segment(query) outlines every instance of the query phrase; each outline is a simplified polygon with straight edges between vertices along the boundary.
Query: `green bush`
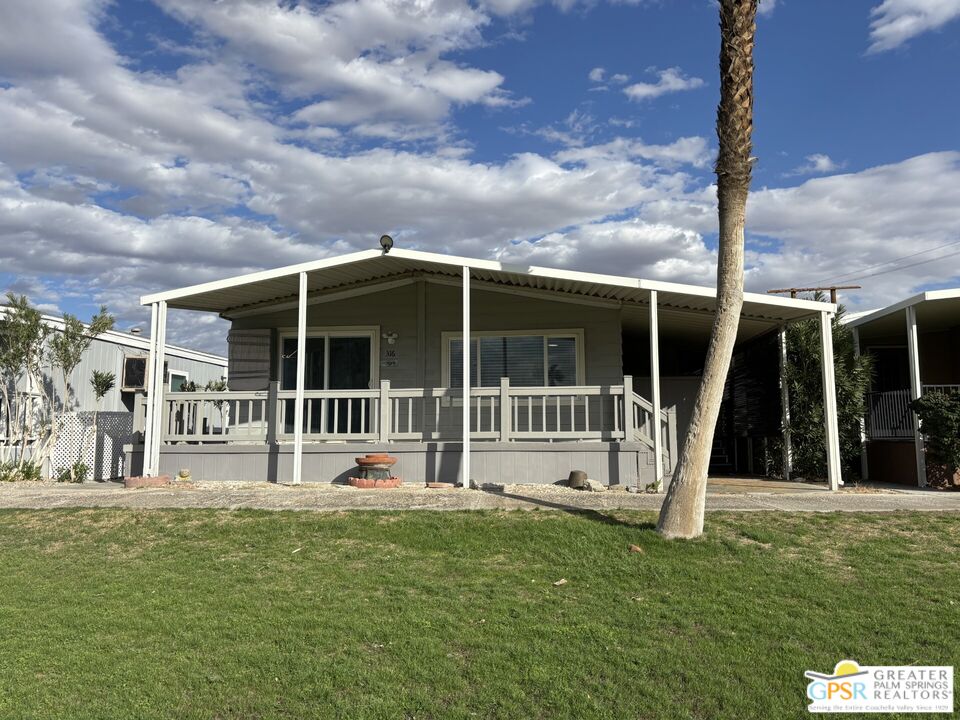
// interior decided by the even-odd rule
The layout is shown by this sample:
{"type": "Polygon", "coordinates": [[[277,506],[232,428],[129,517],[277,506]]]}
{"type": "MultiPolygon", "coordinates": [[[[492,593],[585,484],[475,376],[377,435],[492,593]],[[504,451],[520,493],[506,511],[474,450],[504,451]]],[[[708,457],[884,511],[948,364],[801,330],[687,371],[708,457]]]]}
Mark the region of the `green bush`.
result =
{"type": "Polygon", "coordinates": [[[910,404],[920,419],[922,431],[924,435],[927,458],[933,462],[946,466],[947,472],[960,470],[960,394],[952,394],[937,392],[928,392],[910,404]]]}
{"type": "Polygon", "coordinates": [[[42,479],[41,465],[30,462],[25,462],[21,468],[18,463],[11,461],[0,462],[0,482],[32,481],[33,483],[42,479]]]}
{"type": "Polygon", "coordinates": [[[90,471],[89,466],[77,459],[70,467],[59,470],[56,475],[57,482],[64,483],[81,483],[85,482],[89,475],[90,471]]]}
{"type": "MultiPolygon", "coordinates": [[[[818,318],[794,323],[787,329],[787,366],[785,374],[790,396],[790,428],[792,437],[793,469],[796,477],[823,478],[827,475],[822,384],[820,322],[818,318]]],[[[873,370],[872,357],[868,354],[856,356],[852,331],[841,321],[846,309],[840,306],[832,325],[838,423],[842,474],[846,481],[860,475],[860,420],[865,410],[865,400],[873,370]]],[[[813,299],[826,300],[821,292],[813,299]]]]}

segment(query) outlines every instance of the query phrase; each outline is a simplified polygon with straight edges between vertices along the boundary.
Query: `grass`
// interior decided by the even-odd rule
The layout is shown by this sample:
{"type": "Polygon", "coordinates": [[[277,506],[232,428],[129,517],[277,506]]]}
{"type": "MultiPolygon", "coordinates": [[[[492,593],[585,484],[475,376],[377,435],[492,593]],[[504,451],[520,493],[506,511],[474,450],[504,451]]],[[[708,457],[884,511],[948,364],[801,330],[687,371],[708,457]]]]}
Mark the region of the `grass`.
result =
{"type": "Polygon", "coordinates": [[[61,510],[0,512],[0,715],[4,718],[503,718],[797,718],[806,716],[804,669],[827,671],[847,656],[865,664],[960,664],[960,532],[956,515],[920,514],[895,515],[710,513],[704,540],[668,543],[654,534],[652,513],[574,514],[558,512],[408,513],[355,512],[335,514],[198,511],[61,510]]]}

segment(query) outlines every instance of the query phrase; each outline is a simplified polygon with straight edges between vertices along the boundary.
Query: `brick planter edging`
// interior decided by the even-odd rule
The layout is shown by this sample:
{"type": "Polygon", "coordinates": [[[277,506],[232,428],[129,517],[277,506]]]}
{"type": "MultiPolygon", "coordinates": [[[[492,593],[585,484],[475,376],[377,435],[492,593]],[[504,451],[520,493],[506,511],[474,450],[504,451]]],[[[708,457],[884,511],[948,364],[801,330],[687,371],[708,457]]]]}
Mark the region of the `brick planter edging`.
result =
{"type": "Polygon", "coordinates": [[[149,488],[164,487],[171,484],[171,477],[164,475],[159,476],[132,476],[124,478],[124,485],[126,489],[149,488]]]}
{"type": "Polygon", "coordinates": [[[389,489],[401,487],[401,479],[398,477],[392,477],[385,479],[361,478],[351,477],[347,480],[350,486],[360,489],[389,489]]]}

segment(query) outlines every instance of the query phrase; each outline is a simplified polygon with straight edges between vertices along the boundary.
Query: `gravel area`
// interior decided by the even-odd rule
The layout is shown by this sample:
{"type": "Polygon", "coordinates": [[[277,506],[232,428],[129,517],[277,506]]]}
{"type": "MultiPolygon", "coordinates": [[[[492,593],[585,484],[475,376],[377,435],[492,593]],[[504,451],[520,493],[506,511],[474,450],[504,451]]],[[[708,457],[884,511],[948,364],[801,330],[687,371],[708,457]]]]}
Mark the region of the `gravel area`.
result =
{"type": "MultiPolygon", "coordinates": [[[[198,508],[338,511],[358,509],[393,510],[419,509],[430,510],[531,509],[595,510],[622,509],[658,510],[664,495],[630,493],[618,490],[597,493],[579,491],[560,486],[507,485],[495,490],[429,489],[413,487],[385,490],[359,490],[345,486],[320,484],[298,486],[249,483],[217,483],[207,482],[185,487],[127,490],[113,483],[70,485],[39,483],[16,483],[0,485],[0,508],[124,507],[129,508],[198,508]]],[[[779,489],[775,492],[709,492],[706,510],[769,510],[815,512],[853,511],[886,512],[908,510],[960,512],[960,493],[936,492],[859,492],[854,489],[834,493],[808,488],[795,493],[779,489]]]]}

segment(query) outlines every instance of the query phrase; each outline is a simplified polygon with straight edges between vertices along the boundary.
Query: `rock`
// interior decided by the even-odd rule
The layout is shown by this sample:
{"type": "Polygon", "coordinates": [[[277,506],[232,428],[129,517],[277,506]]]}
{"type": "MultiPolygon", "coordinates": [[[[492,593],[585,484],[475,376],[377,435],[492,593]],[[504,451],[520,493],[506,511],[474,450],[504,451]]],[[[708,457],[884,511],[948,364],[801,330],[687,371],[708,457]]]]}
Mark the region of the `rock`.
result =
{"type": "Polygon", "coordinates": [[[573,470],[569,473],[568,482],[569,487],[576,489],[583,489],[585,484],[587,481],[587,474],[581,470],[573,470]]]}
{"type": "Polygon", "coordinates": [[[591,479],[585,479],[583,489],[587,491],[594,492],[603,492],[607,489],[603,484],[598,481],[591,479]]]}
{"type": "Polygon", "coordinates": [[[644,554],[644,552],[643,548],[639,546],[634,544],[630,544],[629,547],[629,552],[633,553],[637,553],[644,554]]]}

